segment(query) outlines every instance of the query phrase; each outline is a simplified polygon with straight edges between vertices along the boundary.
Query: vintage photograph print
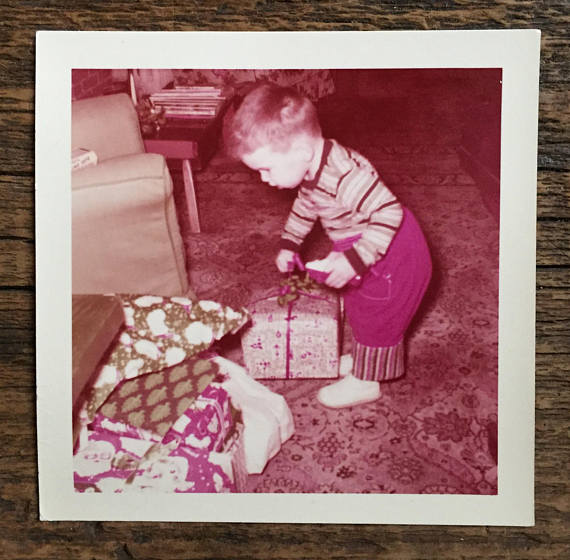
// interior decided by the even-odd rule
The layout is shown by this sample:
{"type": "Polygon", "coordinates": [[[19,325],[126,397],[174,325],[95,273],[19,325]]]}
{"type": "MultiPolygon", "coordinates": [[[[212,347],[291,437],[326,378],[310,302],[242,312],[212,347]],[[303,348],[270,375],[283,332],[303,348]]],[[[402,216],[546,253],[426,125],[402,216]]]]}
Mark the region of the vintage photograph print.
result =
{"type": "Polygon", "coordinates": [[[497,490],[497,404],[501,69],[302,70],[74,69],[72,73],[72,149],[79,152],[72,169],[72,236],[74,376],[76,414],[75,487],[78,491],[266,492],[313,493],[495,494],[497,490]],[[340,289],[306,277],[302,265],[333,254],[349,272],[340,289]],[[279,254],[291,257],[295,270],[281,272],[274,261],[279,254]],[[217,354],[231,361],[238,379],[216,361],[217,354]],[[301,174],[280,178],[282,158],[288,175],[300,160],[301,174]]]}
{"type": "MultiPolygon", "coordinates": [[[[259,64],[216,58],[207,66],[192,57],[147,65],[143,56],[121,64],[67,64],[67,138],[60,159],[67,162],[69,330],[71,337],[71,378],[65,394],[66,488],[73,509],[95,505],[85,518],[173,519],[157,506],[175,499],[177,508],[209,503],[203,513],[184,514],[176,520],[298,520],[294,511],[307,503],[316,513],[311,522],[348,520],[350,513],[324,514],[329,504],[362,510],[354,522],[391,522],[376,510],[394,497],[410,508],[407,522],[456,522],[446,514],[430,516],[429,509],[449,497],[454,508],[474,503],[490,508],[505,494],[504,477],[514,459],[503,435],[513,419],[499,398],[505,377],[499,319],[501,315],[505,225],[514,223],[504,209],[512,188],[505,185],[506,101],[504,61],[456,64],[435,58],[431,64],[332,64],[259,64]],[[252,515],[224,514],[221,500],[252,506],[252,515]],[[283,512],[259,519],[278,494],[283,512]],[[129,515],[128,503],[147,505],[129,515]]],[[[523,230],[535,217],[523,207],[523,230]]],[[[501,326],[516,332],[516,323],[501,326]]]]}

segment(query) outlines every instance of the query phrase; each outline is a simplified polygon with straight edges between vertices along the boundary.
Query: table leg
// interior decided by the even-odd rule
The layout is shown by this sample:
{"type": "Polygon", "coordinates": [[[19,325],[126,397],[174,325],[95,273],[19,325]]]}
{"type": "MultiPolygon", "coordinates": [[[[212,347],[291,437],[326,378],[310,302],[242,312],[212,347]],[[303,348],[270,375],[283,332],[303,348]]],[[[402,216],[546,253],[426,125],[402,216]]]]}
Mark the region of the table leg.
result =
{"type": "Polygon", "coordinates": [[[187,158],[182,161],[184,187],[190,223],[190,229],[192,233],[200,233],[200,228],[194,182],[190,162],[187,158]]]}

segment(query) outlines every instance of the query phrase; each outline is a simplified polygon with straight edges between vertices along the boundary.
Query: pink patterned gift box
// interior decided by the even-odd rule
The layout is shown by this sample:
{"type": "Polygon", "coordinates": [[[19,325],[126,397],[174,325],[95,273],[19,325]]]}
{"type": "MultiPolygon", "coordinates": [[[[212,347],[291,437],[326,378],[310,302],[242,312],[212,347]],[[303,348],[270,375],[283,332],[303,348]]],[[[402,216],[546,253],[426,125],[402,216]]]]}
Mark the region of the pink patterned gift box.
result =
{"type": "Polygon", "coordinates": [[[339,317],[340,313],[338,296],[334,293],[318,286],[311,282],[303,283],[307,288],[296,286],[288,292],[282,289],[280,294],[269,295],[254,302],[248,307],[253,324],[242,334],[242,345],[245,365],[252,378],[261,379],[334,378],[338,376],[339,356],[339,317]]]}
{"type": "Polygon", "coordinates": [[[174,441],[167,445],[161,444],[157,449],[156,454],[151,453],[144,457],[125,484],[125,491],[136,490],[149,490],[163,492],[186,493],[224,493],[237,491],[235,485],[223,468],[211,461],[209,452],[196,450],[182,445],[176,446],[174,441]]]}
{"type": "Polygon", "coordinates": [[[89,432],[87,444],[73,455],[74,476],[74,484],[76,492],[108,492],[121,493],[129,476],[134,472],[145,453],[152,447],[153,442],[130,437],[122,436],[106,431],[89,432]]]}
{"type": "Polygon", "coordinates": [[[221,466],[211,461],[209,452],[196,450],[182,446],[160,444],[114,434],[110,432],[90,432],[87,446],[74,455],[74,480],[75,490],[79,492],[105,492],[122,493],[131,490],[152,490],[166,492],[193,492],[206,493],[235,492],[237,487],[221,466]]]}
{"type": "Polygon", "coordinates": [[[167,492],[190,492],[211,493],[241,491],[245,479],[241,462],[245,461],[239,437],[241,429],[234,421],[228,393],[219,383],[210,383],[162,438],[157,433],[108,418],[98,412],[90,425],[87,445],[74,455],[74,479],[76,491],[114,492],[120,493],[132,490],[151,490],[167,492]]]}

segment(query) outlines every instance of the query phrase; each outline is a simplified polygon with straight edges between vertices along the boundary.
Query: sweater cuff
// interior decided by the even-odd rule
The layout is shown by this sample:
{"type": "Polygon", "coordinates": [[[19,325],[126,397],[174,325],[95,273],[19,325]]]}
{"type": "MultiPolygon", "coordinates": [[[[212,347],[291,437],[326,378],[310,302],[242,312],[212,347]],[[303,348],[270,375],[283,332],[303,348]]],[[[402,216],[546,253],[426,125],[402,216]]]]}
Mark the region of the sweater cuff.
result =
{"type": "Polygon", "coordinates": [[[299,252],[301,247],[301,245],[294,242],[288,239],[284,238],[280,238],[279,247],[281,249],[290,250],[294,252],[299,252]]]}
{"type": "Polygon", "coordinates": [[[353,247],[352,247],[343,253],[351,265],[358,275],[362,276],[368,269],[367,265],[363,262],[361,258],[353,247]]]}

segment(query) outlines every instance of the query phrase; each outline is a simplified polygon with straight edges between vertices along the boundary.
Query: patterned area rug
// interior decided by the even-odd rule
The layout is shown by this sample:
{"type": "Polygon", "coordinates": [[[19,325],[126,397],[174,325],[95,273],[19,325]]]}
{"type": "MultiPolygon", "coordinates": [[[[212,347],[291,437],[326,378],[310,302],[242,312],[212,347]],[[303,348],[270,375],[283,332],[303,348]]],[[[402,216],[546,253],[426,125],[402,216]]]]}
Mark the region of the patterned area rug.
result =
{"type": "MultiPolygon", "coordinates": [[[[296,432],[260,475],[249,476],[248,492],[496,494],[497,490],[496,438],[497,408],[498,225],[485,207],[476,184],[461,170],[453,137],[437,143],[411,144],[408,140],[362,133],[349,145],[365,154],[378,168],[385,181],[418,218],[431,247],[435,275],[409,335],[406,377],[382,386],[382,399],[368,405],[337,410],[326,409],[316,402],[316,393],[327,381],[263,381],[270,389],[285,396],[294,416],[296,432]]],[[[239,164],[218,158],[196,177],[202,234],[185,234],[192,284],[200,297],[214,299],[232,305],[245,305],[262,291],[275,286],[281,277],[273,265],[279,236],[295,193],[276,191],[260,183],[257,175],[239,164]]],[[[321,231],[314,231],[306,259],[326,255],[329,244],[321,231]]],[[[228,339],[219,352],[243,364],[238,336],[228,339]]],[[[345,336],[344,353],[350,350],[350,336],[345,336]]]]}

